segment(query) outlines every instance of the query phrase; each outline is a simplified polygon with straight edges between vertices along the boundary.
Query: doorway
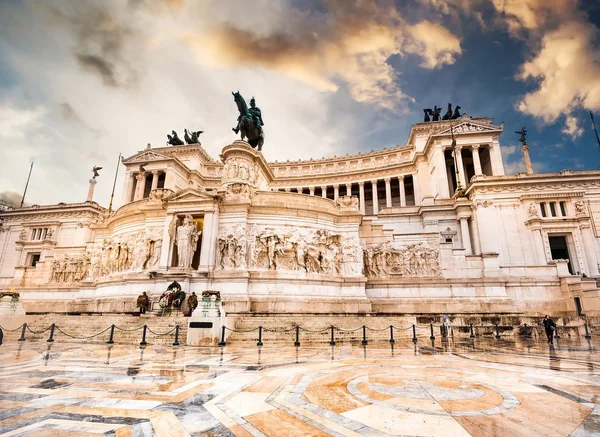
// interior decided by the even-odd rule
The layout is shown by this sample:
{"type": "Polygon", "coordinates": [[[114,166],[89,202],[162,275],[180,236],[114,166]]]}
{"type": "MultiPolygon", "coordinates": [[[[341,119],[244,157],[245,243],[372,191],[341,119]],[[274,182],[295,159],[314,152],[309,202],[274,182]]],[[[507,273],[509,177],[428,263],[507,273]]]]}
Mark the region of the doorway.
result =
{"type": "Polygon", "coordinates": [[[566,236],[562,235],[556,236],[552,236],[548,236],[550,246],[551,256],[553,260],[562,259],[568,260],[568,269],[570,274],[574,274],[572,262],[569,252],[566,236]]]}

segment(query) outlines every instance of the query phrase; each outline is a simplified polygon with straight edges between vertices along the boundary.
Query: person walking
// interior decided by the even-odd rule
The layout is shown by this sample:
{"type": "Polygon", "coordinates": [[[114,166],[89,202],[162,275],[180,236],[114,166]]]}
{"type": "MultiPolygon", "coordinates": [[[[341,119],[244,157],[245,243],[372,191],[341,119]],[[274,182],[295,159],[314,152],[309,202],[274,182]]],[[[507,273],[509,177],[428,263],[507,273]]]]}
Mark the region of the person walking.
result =
{"type": "Polygon", "coordinates": [[[149,298],[146,293],[147,292],[143,292],[143,294],[139,296],[138,296],[136,305],[140,308],[140,314],[145,314],[149,303],[149,298]]]}
{"type": "Polygon", "coordinates": [[[198,299],[194,291],[188,298],[188,303],[189,311],[190,315],[191,315],[198,305],[198,299]]]}
{"type": "Polygon", "coordinates": [[[546,333],[548,339],[548,343],[552,345],[553,341],[554,333],[556,329],[556,325],[554,321],[548,316],[550,315],[546,315],[542,323],[545,329],[545,333],[546,333]]]}

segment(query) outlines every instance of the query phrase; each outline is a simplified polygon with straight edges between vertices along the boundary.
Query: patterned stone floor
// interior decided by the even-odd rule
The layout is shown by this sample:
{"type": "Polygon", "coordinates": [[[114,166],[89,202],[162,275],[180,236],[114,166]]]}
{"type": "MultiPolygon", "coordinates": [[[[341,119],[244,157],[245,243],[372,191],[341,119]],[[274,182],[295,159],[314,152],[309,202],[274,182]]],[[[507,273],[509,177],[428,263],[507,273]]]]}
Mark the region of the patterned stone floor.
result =
{"type": "Polygon", "coordinates": [[[600,436],[600,355],[587,340],[562,341],[553,349],[542,343],[467,339],[461,342],[405,343],[392,348],[385,343],[365,346],[346,344],[297,348],[285,345],[254,347],[229,345],[223,349],[158,346],[113,346],[55,343],[50,346],[42,342],[6,343],[0,347],[0,436],[58,436],[92,435],[133,436],[387,436],[600,436]]]}

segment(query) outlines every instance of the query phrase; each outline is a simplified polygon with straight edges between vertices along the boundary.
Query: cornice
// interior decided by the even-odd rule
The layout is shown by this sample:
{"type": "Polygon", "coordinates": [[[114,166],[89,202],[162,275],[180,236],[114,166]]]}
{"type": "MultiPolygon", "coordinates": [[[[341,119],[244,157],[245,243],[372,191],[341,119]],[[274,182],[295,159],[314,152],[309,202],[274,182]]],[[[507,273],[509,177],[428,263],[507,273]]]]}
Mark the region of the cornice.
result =
{"type": "Polygon", "coordinates": [[[54,205],[34,205],[30,207],[15,209],[1,212],[0,215],[4,220],[4,222],[29,221],[35,221],[50,220],[59,218],[84,217],[96,219],[103,217],[108,210],[95,202],[85,202],[83,203],[75,203],[71,204],[61,203],[54,205]]]}

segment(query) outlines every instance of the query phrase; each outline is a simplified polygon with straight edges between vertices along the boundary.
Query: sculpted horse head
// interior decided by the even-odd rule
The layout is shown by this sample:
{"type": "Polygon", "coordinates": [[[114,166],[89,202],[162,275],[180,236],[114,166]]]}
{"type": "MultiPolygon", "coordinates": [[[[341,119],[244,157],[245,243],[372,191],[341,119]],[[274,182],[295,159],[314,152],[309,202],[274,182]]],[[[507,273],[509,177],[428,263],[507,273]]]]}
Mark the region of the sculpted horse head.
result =
{"type": "Polygon", "coordinates": [[[245,100],[238,91],[234,93],[232,92],[233,97],[236,104],[238,108],[239,113],[242,115],[246,114],[248,110],[247,104],[246,104],[245,100]]]}

